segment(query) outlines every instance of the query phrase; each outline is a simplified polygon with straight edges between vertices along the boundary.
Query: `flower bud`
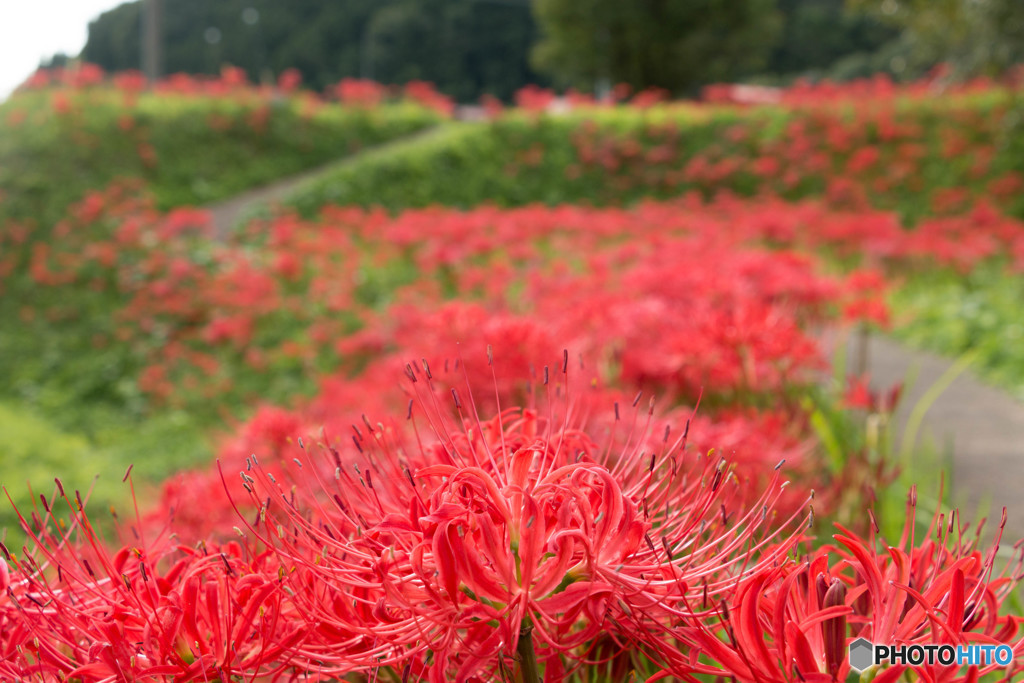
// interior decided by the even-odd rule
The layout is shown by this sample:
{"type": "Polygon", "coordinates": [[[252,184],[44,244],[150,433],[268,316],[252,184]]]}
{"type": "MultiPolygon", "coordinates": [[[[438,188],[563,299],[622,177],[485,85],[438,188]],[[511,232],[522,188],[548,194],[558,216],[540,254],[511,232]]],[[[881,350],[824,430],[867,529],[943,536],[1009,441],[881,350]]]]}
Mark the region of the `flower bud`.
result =
{"type": "MultiPolygon", "coordinates": [[[[845,614],[824,620],[822,624],[822,630],[826,667],[833,680],[837,680],[839,670],[846,656],[845,649],[847,626],[847,618],[845,614]]],[[[825,609],[845,605],[846,593],[846,586],[839,578],[833,578],[825,593],[822,608],[825,609]]]]}

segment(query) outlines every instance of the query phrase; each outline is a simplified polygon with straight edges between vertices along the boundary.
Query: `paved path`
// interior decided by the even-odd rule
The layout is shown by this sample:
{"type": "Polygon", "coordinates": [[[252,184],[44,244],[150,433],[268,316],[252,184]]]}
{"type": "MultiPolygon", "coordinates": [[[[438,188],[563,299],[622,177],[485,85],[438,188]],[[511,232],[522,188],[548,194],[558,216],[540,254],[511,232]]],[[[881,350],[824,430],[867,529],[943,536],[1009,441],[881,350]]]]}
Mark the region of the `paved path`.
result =
{"type": "Polygon", "coordinates": [[[368,155],[376,155],[413,141],[438,135],[447,127],[443,125],[437,125],[379,145],[369,147],[362,151],[299,174],[278,180],[266,185],[254,188],[236,196],[205,206],[211,212],[216,233],[219,239],[226,238],[245,215],[263,207],[270,207],[281,202],[306,183],[355,163],[368,155]]]}
{"type": "MultiPolygon", "coordinates": [[[[997,524],[1003,507],[1007,507],[1008,517],[1002,550],[1010,548],[1017,539],[1024,538],[1024,405],[1005,392],[982,383],[969,369],[956,377],[931,405],[925,414],[922,436],[936,446],[940,453],[952,453],[952,501],[960,506],[964,520],[979,521],[979,505],[986,505],[990,524],[997,524]]],[[[868,343],[867,365],[873,389],[884,389],[909,376],[914,380],[905,393],[896,417],[898,427],[896,447],[900,446],[900,436],[910,414],[925,394],[953,366],[954,360],[908,347],[894,340],[873,334],[868,343]]],[[[847,358],[854,359],[856,342],[850,342],[847,358]]]]}
{"type": "Polygon", "coordinates": [[[204,207],[211,212],[217,238],[224,240],[244,215],[260,207],[271,206],[280,202],[306,182],[336,167],[338,162],[331,163],[263,186],[256,187],[241,194],[204,207]]]}

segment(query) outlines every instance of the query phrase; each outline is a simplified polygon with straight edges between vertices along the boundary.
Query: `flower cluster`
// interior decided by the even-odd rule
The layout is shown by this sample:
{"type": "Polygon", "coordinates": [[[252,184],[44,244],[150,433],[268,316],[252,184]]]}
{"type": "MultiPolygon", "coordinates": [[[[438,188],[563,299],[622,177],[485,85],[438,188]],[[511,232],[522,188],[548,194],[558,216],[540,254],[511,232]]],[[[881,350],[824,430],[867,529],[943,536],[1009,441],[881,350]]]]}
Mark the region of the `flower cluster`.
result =
{"type": "MultiPolygon", "coordinates": [[[[933,99],[937,93],[952,94],[965,94],[989,91],[998,84],[988,78],[978,78],[962,83],[951,80],[949,65],[938,65],[927,77],[909,83],[895,83],[887,74],[877,74],[871,77],[842,82],[826,80],[815,82],[801,79],[786,88],[773,88],[726,84],[713,84],[703,88],[701,99],[706,102],[720,104],[754,105],[779,103],[795,107],[816,107],[859,102],[886,103],[895,99],[912,100],[933,99]]],[[[1019,84],[1019,75],[1011,72],[1004,79],[1006,85],[1014,86],[1019,84]]]]}
{"type": "MultiPolygon", "coordinates": [[[[837,210],[813,203],[789,204],[774,200],[646,203],[630,211],[531,207],[517,210],[411,211],[392,218],[378,212],[326,209],[320,221],[307,222],[288,215],[252,224],[240,245],[209,246],[210,225],[204,213],[180,210],[161,217],[122,188],[88,196],[55,231],[62,239],[33,247],[27,268],[36,286],[106,292],[121,302],[114,329],[95,333],[97,344],[130,343],[137,354],[143,389],[158,399],[182,401],[267,392],[260,379],[291,363],[315,374],[363,366],[367,357],[411,345],[450,347],[461,340],[479,354],[487,340],[500,338],[531,363],[566,342],[595,360],[595,375],[603,381],[620,380],[690,400],[703,390],[717,395],[768,392],[807,378],[821,361],[806,329],[838,312],[852,320],[889,321],[881,296],[887,285],[877,269],[948,266],[964,270],[1006,252],[1019,269],[1024,247],[1020,224],[982,204],[966,215],[926,220],[908,232],[891,213],[837,210]],[[824,278],[812,258],[794,250],[827,250],[845,260],[858,255],[874,267],[854,272],[845,279],[824,278]],[[408,272],[418,273],[414,284],[403,284],[408,272]],[[366,282],[368,274],[392,280],[366,282]],[[381,300],[391,303],[381,316],[381,300]],[[238,385],[244,373],[251,384],[238,385]]],[[[17,271],[17,248],[2,263],[9,272],[17,271]]],[[[486,375],[472,381],[477,392],[491,381],[486,375]]],[[[46,315],[74,315],[58,306],[46,315]]],[[[17,229],[6,238],[20,240],[17,229]]]]}
{"type": "MultiPolygon", "coordinates": [[[[916,219],[933,214],[965,214],[977,200],[1019,213],[1018,195],[1024,181],[1018,166],[1007,154],[1007,134],[1016,122],[1013,100],[1007,96],[990,109],[979,107],[976,96],[967,91],[941,100],[925,100],[915,109],[908,109],[898,97],[847,99],[819,106],[777,106],[769,112],[730,117],[720,112],[693,131],[669,117],[636,121],[627,128],[606,126],[594,117],[571,130],[574,159],[565,167],[563,183],[599,182],[601,201],[615,201],[623,197],[676,194],[695,189],[710,197],[724,190],[743,194],[770,193],[790,199],[819,196],[838,208],[861,210],[871,208],[896,209],[916,219]]],[[[545,157],[544,138],[540,136],[533,156],[519,158],[505,169],[511,177],[525,176],[545,157]]],[[[678,116],[686,121],[685,109],[678,116]]]]}
{"type": "MultiPolygon", "coordinates": [[[[5,552],[0,675],[9,679],[202,681],[236,676],[277,680],[390,670],[409,680],[498,680],[512,671],[556,681],[590,664],[648,671],[651,679],[720,675],[744,681],[838,681],[847,675],[846,643],[857,635],[892,643],[1001,643],[1021,654],[1020,618],[1004,615],[1001,605],[1014,588],[1022,557],[997,572],[995,549],[982,554],[956,513],[937,515],[923,540],[913,536],[916,497],[911,493],[905,537],[888,547],[871,527],[862,537],[837,525],[835,544],[807,550],[813,511],[811,492],[789,513],[777,509],[788,488],[786,463],[737,462],[689,444],[705,426],[691,416],[671,413],[664,432],[653,411],[612,391],[577,392],[567,351],[539,376],[526,404],[512,407],[499,389],[493,411],[479,407],[460,367],[434,372],[426,361],[406,367],[405,394],[410,398],[404,419],[361,417],[342,434],[338,417],[315,437],[288,416],[265,416],[277,425],[239,473],[225,460],[211,473],[215,486],[193,491],[185,512],[196,517],[220,506],[227,511],[207,537],[189,538],[173,509],[137,518],[121,532],[126,544],[109,551],[86,514],[81,494],[59,491],[21,521],[32,542],[20,553],[5,552]]],[[[942,680],[975,680],[988,666],[967,670],[919,670],[942,680]]],[[[892,681],[905,670],[894,666],[878,675],[892,681]]]]}
{"type": "MultiPolygon", "coordinates": [[[[482,353],[486,340],[500,339],[511,352],[539,367],[538,355],[557,351],[559,340],[594,360],[594,377],[602,382],[623,381],[691,401],[702,391],[723,397],[770,392],[809,380],[821,362],[807,327],[841,314],[884,322],[883,280],[856,273],[849,278],[825,277],[814,259],[791,250],[763,248],[767,239],[795,247],[817,246],[806,227],[819,222],[815,240],[850,240],[846,227],[864,216],[828,212],[812,206],[721,204],[645,204],[632,211],[528,208],[516,210],[414,211],[392,218],[378,212],[328,208],[320,221],[309,222],[287,215],[253,223],[236,243],[211,244],[209,218],[201,212],[181,209],[162,216],[123,187],[89,195],[55,231],[60,240],[33,246],[27,269],[35,286],[62,291],[71,288],[119,302],[111,329],[93,332],[97,345],[116,343],[132,348],[143,390],[159,400],[184,401],[275,393],[266,383],[286,365],[300,366],[311,375],[362,367],[368,358],[412,346],[446,348],[461,340],[472,353],[482,353]]],[[[47,313],[72,318],[77,294],[47,313]]],[[[492,381],[486,376],[472,379],[475,392],[492,381]]]]}
{"type": "MultiPolygon", "coordinates": [[[[302,82],[301,73],[295,68],[284,69],[274,85],[251,85],[245,70],[227,64],[216,77],[178,73],[163,78],[153,85],[154,91],[167,95],[182,95],[229,98],[265,98],[271,96],[293,96],[298,92],[302,82]]],[[[96,64],[85,63],[72,68],[40,69],[27,79],[18,90],[29,91],[56,88],[63,99],[73,93],[99,89],[108,84],[124,95],[126,104],[133,107],[138,93],[146,88],[146,77],[139,71],[123,71],[108,75],[96,64]]],[[[367,107],[377,106],[387,100],[399,97],[415,102],[448,116],[453,113],[454,105],[450,99],[437,91],[433,84],[421,81],[412,81],[402,88],[391,87],[369,80],[345,78],[328,88],[324,98],[335,97],[345,104],[367,107]]],[[[312,92],[301,92],[302,97],[313,103],[321,101],[321,97],[312,92]]]]}

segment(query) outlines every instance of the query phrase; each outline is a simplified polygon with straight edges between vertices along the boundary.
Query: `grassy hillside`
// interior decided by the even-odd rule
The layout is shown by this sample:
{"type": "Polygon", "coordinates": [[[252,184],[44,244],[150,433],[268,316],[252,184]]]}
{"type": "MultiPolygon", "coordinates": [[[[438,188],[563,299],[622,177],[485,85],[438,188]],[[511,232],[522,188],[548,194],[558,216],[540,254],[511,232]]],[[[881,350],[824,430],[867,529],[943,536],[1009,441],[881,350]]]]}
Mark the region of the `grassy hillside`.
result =
{"type": "Polygon", "coordinates": [[[247,91],[219,96],[164,93],[135,95],[112,88],[69,89],[63,88],[19,93],[0,106],[0,187],[3,193],[0,216],[44,225],[55,221],[70,203],[81,198],[87,190],[99,188],[118,178],[139,178],[148,186],[161,208],[210,202],[438,123],[442,117],[430,110],[407,101],[370,108],[323,103],[297,97],[274,97],[247,91]]]}
{"type": "MultiPolygon", "coordinates": [[[[443,115],[409,100],[368,107],[325,102],[308,95],[283,96],[248,88],[224,88],[215,92],[139,92],[109,85],[64,86],[18,93],[0,106],[0,320],[0,418],[0,457],[11,480],[2,480],[21,504],[27,503],[26,480],[43,493],[53,489],[53,471],[65,471],[68,486],[88,491],[93,475],[103,469],[93,497],[99,510],[124,496],[120,479],[129,463],[134,463],[141,482],[156,482],[182,467],[208,459],[213,447],[208,436],[211,426],[223,424],[222,414],[194,414],[146,402],[134,381],[140,369],[138,348],[116,338],[125,290],[96,291],[97,282],[108,275],[95,271],[78,286],[48,289],[39,278],[39,267],[50,249],[84,255],[113,231],[103,190],[113,182],[122,185],[128,195],[150,197],[156,210],[207,203],[440,123],[443,115]],[[77,462],[75,469],[56,465],[77,462]]],[[[48,266],[58,281],[74,268],[66,259],[48,266]]],[[[123,256],[132,249],[121,240],[110,248],[123,256]]],[[[0,520],[8,527],[14,519],[7,513],[0,520]]],[[[202,240],[189,247],[203,251],[202,240]]]]}
{"type": "Polygon", "coordinates": [[[584,109],[565,116],[511,113],[492,122],[453,130],[447,139],[415,143],[380,156],[369,155],[358,163],[311,183],[293,196],[292,204],[308,215],[325,203],[385,206],[390,209],[437,204],[468,207],[487,201],[506,206],[539,203],[627,204],[645,198],[669,198],[694,189],[709,196],[723,190],[749,195],[765,190],[789,199],[821,196],[840,206],[894,209],[910,220],[956,209],[984,195],[1014,215],[1024,216],[1024,144],[1020,103],[1011,93],[995,90],[986,93],[918,100],[892,99],[859,107],[848,101],[828,106],[699,109],[676,105],[651,108],[584,109]]]}

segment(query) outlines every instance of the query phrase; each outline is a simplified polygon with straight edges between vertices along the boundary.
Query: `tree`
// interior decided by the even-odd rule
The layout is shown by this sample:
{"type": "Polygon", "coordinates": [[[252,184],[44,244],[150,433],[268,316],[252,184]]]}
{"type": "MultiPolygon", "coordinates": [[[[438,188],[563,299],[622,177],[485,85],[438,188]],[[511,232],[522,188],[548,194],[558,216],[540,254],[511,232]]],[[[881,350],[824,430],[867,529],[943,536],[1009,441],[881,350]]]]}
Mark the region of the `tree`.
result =
{"type": "Polygon", "coordinates": [[[871,56],[898,37],[898,30],[865,13],[844,10],[844,0],[779,0],[779,8],[785,19],[780,41],[772,51],[767,70],[776,75],[818,75],[833,71],[836,64],[857,59],[867,63],[871,56]]]}
{"type": "Polygon", "coordinates": [[[569,0],[533,0],[534,12],[544,38],[532,53],[535,65],[565,83],[589,90],[599,81],[627,83],[638,90],[654,85],[682,94],[704,83],[731,79],[755,72],[764,66],[781,28],[781,17],[773,0],[569,0]]]}
{"type": "Polygon", "coordinates": [[[958,76],[985,74],[993,75],[1024,59],[1024,3],[1020,0],[848,0],[849,5],[901,29],[916,63],[926,65],[944,62],[951,64],[958,76]]]}
{"type": "Polygon", "coordinates": [[[39,69],[50,70],[48,69],[67,68],[72,64],[73,59],[63,52],[58,52],[51,56],[40,60],[39,69]]]}
{"type": "MultiPolygon", "coordinates": [[[[538,33],[527,0],[310,0],[176,0],[166,3],[163,30],[165,45],[165,72],[216,73],[225,62],[245,69],[254,81],[266,71],[276,75],[287,68],[298,68],[308,86],[321,89],[345,77],[372,77],[380,82],[401,84],[414,79],[430,80],[446,93],[462,101],[476,100],[484,91],[508,99],[521,86],[541,79],[528,63],[528,52],[538,33]]],[[[113,71],[139,67],[139,4],[136,0],[105,13],[92,23],[82,58],[113,71]]]]}

